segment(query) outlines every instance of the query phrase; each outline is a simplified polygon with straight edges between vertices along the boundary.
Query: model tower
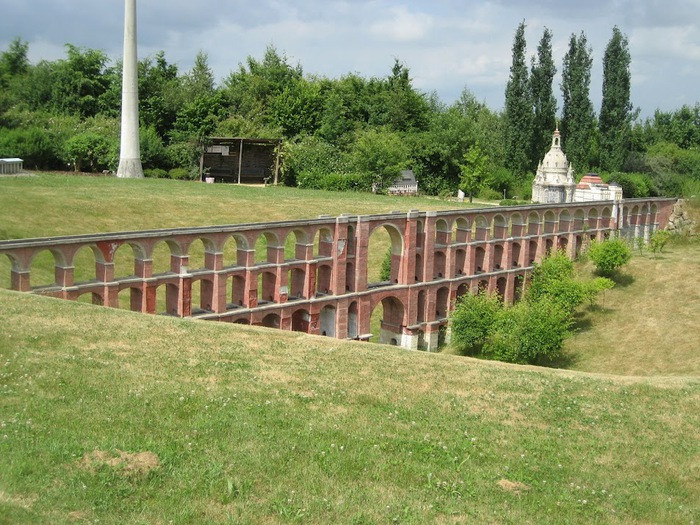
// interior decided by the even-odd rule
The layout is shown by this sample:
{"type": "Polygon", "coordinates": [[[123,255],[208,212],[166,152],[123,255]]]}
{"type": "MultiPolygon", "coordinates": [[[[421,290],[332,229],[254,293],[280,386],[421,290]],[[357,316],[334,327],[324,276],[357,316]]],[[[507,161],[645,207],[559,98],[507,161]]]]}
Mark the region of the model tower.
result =
{"type": "Polygon", "coordinates": [[[144,178],[141,160],[139,138],[138,85],[136,0],[125,0],[125,13],[123,59],[122,100],[120,158],[117,177],[124,178],[144,178]]]}

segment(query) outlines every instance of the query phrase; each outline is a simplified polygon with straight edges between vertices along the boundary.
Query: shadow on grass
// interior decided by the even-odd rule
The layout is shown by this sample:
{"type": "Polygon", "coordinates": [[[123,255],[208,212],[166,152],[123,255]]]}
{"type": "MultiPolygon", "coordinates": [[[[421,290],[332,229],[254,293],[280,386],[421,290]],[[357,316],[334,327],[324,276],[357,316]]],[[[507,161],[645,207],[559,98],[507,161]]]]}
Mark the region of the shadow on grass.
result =
{"type": "Polygon", "coordinates": [[[615,282],[616,286],[627,287],[633,284],[636,280],[634,276],[630,274],[626,273],[622,274],[620,273],[616,273],[610,277],[613,282],[615,282]]]}
{"type": "Polygon", "coordinates": [[[580,359],[578,355],[567,353],[562,353],[561,355],[554,359],[538,363],[538,366],[549,368],[560,369],[570,369],[574,367],[578,363],[580,359]]]}

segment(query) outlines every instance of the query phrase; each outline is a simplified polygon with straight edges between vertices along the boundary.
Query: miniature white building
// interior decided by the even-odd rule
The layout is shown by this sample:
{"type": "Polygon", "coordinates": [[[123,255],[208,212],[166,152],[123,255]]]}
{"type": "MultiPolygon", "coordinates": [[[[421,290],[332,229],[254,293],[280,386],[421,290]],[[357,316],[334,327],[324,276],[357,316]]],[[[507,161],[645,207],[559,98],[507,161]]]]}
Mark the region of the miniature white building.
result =
{"type": "Polygon", "coordinates": [[[613,200],[617,201],[622,199],[622,188],[614,184],[605,184],[597,174],[586,174],[577,185],[575,181],[573,166],[569,163],[562,149],[560,132],[557,127],[554,133],[551,148],[539,164],[532,188],[532,201],[540,203],[556,203],[613,200]]]}
{"type": "Polygon", "coordinates": [[[557,127],[553,135],[552,146],[538,166],[532,189],[532,202],[547,203],[554,203],[573,202],[576,186],[573,167],[568,161],[561,147],[561,136],[557,127]]]}

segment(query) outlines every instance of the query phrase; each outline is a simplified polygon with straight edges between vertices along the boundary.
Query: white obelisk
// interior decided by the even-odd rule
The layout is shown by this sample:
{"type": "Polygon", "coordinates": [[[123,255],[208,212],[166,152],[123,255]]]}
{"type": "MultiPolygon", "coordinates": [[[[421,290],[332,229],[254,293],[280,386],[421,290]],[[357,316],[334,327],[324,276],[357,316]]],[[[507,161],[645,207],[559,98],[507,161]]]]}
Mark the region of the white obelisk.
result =
{"type": "Polygon", "coordinates": [[[136,0],[125,0],[125,10],[123,62],[121,131],[120,159],[116,177],[125,178],[144,178],[141,160],[139,138],[138,85],[137,48],[136,0]]]}

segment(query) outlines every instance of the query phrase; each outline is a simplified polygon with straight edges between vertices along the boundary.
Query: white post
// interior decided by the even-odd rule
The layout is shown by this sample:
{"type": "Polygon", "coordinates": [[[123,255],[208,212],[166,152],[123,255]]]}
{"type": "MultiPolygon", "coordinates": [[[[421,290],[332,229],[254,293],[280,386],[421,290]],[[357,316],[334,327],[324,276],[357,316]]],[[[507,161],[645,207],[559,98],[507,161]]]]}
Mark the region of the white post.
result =
{"type": "Polygon", "coordinates": [[[139,138],[138,85],[136,0],[125,0],[124,44],[123,52],[122,104],[120,158],[117,176],[121,178],[144,178],[141,160],[139,138]]]}

